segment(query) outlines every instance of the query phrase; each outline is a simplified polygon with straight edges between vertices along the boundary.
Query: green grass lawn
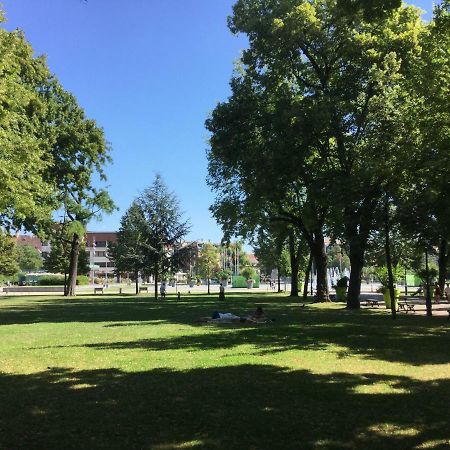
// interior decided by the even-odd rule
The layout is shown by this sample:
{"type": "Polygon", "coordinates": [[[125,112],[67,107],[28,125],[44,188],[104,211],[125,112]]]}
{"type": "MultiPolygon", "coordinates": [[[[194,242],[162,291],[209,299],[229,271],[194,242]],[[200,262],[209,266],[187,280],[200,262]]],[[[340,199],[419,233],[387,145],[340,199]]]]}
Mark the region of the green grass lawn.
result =
{"type": "Polygon", "coordinates": [[[227,295],[226,303],[219,304],[216,296],[199,295],[157,302],[149,296],[103,296],[68,299],[57,297],[0,297],[0,449],[340,449],[442,449],[450,447],[450,344],[449,321],[442,317],[429,318],[402,314],[394,323],[383,310],[346,311],[343,304],[300,305],[281,295],[227,295]],[[196,319],[218,310],[242,314],[254,310],[255,303],[262,303],[275,321],[265,326],[199,324],[196,319]]]}

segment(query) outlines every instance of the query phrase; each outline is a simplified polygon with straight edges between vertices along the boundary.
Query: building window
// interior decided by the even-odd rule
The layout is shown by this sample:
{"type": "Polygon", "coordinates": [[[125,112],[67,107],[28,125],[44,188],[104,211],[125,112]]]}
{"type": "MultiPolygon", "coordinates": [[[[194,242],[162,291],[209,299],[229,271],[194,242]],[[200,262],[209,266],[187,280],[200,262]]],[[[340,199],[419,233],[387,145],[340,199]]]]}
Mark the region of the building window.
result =
{"type": "Polygon", "coordinates": [[[96,247],[107,247],[107,241],[96,241],[95,244],[96,247]]]}
{"type": "Polygon", "coordinates": [[[95,251],[95,257],[106,257],[106,251],[95,251]]]}

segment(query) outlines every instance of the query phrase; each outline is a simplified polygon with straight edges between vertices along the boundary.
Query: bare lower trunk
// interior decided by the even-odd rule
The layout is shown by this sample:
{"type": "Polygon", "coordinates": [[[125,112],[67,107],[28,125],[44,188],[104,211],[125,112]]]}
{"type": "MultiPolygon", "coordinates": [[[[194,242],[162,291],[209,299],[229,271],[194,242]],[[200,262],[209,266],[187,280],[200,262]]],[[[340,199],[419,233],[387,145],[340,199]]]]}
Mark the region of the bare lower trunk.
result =
{"type": "Polygon", "coordinates": [[[439,272],[438,277],[438,283],[442,294],[445,288],[445,283],[447,275],[447,268],[450,254],[449,249],[449,244],[447,239],[442,239],[439,246],[438,263],[439,272]]]}
{"type": "Polygon", "coordinates": [[[64,275],[64,296],[67,296],[68,288],[67,272],[65,272],[64,275]]]}
{"type": "Polygon", "coordinates": [[[360,308],[360,302],[361,282],[362,272],[364,264],[364,252],[362,248],[358,245],[351,245],[349,255],[351,266],[351,270],[348,290],[347,297],[347,307],[351,309],[356,309],[360,308]]]}
{"type": "Polygon", "coordinates": [[[138,275],[139,277],[139,272],[136,270],[134,274],[135,274],[135,290],[136,296],[139,292],[139,282],[138,275]]]}
{"type": "Polygon", "coordinates": [[[311,252],[310,254],[307,267],[305,274],[305,280],[303,290],[303,300],[304,302],[307,300],[308,294],[308,284],[309,284],[311,268],[312,268],[313,256],[311,252]]]}
{"type": "Polygon", "coordinates": [[[78,260],[80,244],[80,236],[76,233],[74,233],[71,244],[70,260],[69,267],[68,280],[67,284],[68,284],[66,296],[76,296],[76,280],[77,276],[78,260]]]}
{"type": "Polygon", "coordinates": [[[431,290],[431,283],[429,270],[428,249],[426,249],[425,252],[426,277],[426,311],[427,311],[426,315],[428,316],[432,316],[432,311],[431,290]]]}
{"type": "Polygon", "coordinates": [[[317,291],[316,296],[316,302],[328,302],[330,301],[328,289],[327,274],[327,257],[325,249],[325,245],[324,236],[322,230],[314,232],[314,241],[311,249],[313,253],[316,270],[316,274],[317,283],[316,287],[317,291]]]}
{"type": "Polygon", "coordinates": [[[292,231],[289,235],[289,250],[291,269],[291,290],[290,297],[298,297],[298,283],[299,261],[299,255],[295,243],[295,237],[292,231]]]}
{"type": "Polygon", "coordinates": [[[388,274],[389,291],[391,300],[391,306],[392,318],[396,320],[396,305],[395,298],[394,283],[392,267],[392,263],[390,243],[390,232],[389,209],[389,204],[386,198],[385,207],[385,251],[388,274]]]}
{"type": "Polygon", "coordinates": [[[345,237],[349,247],[349,256],[351,265],[351,269],[347,299],[347,308],[356,309],[360,308],[360,302],[361,282],[365,253],[369,236],[374,224],[374,216],[380,198],[378,193],[372,193],[369,197],[364,200],[362,205],[355,209],[350,206],[345,209],[344,219],[345,225],[345,237]]]}
{"type": "Polygon", "coordinates": [[[154,295],[156,301],[158,298],[158,265],[159,264],[155,263],[154,270],[154,284],[155,282],[154,295]]]}

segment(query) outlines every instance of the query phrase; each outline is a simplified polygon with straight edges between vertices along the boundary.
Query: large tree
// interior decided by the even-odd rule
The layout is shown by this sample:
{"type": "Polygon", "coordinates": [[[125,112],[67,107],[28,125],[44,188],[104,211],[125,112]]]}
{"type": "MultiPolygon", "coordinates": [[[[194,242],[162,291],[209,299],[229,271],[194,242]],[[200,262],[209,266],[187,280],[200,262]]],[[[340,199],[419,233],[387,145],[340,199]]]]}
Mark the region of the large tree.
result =
{"type": "Polygon", "coordinates": [[[34,246],[30,245],[17,245],[17,261],[19,266],[21,270],[32,271],[38,270],[42,268],[43,264],[43,260],[41,254],[34,246]]]}
{"type": "Polygon", "coordinates": [[[0,229],[0,275],[12,276],[18,271],[19,267],[17,263],[16,245],[14,239],[9,235],[5,233],[0,229]]]}
{"type": "Polygon", "coordinates": [[[202,245],[199,254],[197,258],[195,267],[196,273],[206,279],[207,283],[207,291],[210,295],[210,282],[212,275],[220,268],[219,261],[219,252],[218,247],[211,243],[207,242],[202,245]]]}
{"type": "Polygon", "coordinates": [[[86,118],[84,111],[78,104],[74,96],[65,91],[58,84],[52,87],[53,141],[51,150],[54,167],[45,173],[47,178],[55,187],[57,194],[57,201],[64,215],[64,222],[71,222],[71,244],[67,295],[71,296],[75,294],[78,259],[87,223],[102,212],[110,212],[114,209],[114,205],[106,189],[98,187],[98,180],[105,181],[106,177],[104,166],[111,161],[109,153],[110,148],[104,137],[103,130],[97,126],[94,120],[86,118]]]}
{"type": "MultiPolygon", "coordinates": [[[[33,50],[20,31],[9,32],[0,27],[0,122],[0,226],[18,229],[32,217],[33,223],[50,217],[52,206],[51,198],[53,192],[51,184],[44,179],[44,172],[52,166],[51,156],[48,152],[49,142],[48,124],[49,108],[47,93],[47,87],[52,80],[44,57],[33,57],[33,50]]],[[[4,20],[0,10],[0,23],[4,20]]]]}
{"type": "Polygon", "coordinates": [[[145,260],[144,265],[146,271],[153,274],[155,285],[155,298],[158,298],[158,283],[159,279],[171,270],[175,268],[179,253],[187,254],[185,247],[181,244],[183,239],[189,231],[189,226],[188,221],[184,220],[182,212],[180,208],[179,202],[174,193],[170,192],[161,175],[157,174],[154,181],[150,187],[146,188],[140,196],[136,199],[136,203],[140,209],[144,218],[145,226],[144,244],[145,260]]]}
{"type": "MultiPolygon", "coordinates": [[[[235,149],[239,144],[244,148],[238,155],[239,164],[234,164],[221,190],[230,192],[239,181],[244,170],[256,179],[256,184],[268,182],[277,197],[274,204],[281,205],[278,219],[291,220],[302,231],[314,255],[318,272],[318,297],[326,298],[326,258],[323,239],[324,227],[332,216],[339,218],[335,232],[348,245],[352,269],[349,290],[348,307],[359,307],[360,284],[366,244],[374,223],[374,214],[385,194],[377,174],[377,152],[383,153],[384,144],[400,142],[405,127],[385,126],[392,108],[378,108],[381,99],[388,100],[387,105],[400,104],[401,90],[396,89],[411,72],[420,50],[419,37],[423,29],[419,13],[415,8],[383,2],[382,14],[364,7],[363,2],[353,2],[354,8],[342,8],[343,2],[332,0],[239,0],[234,7],[230,23],[231,31],[245,33],[249,39],[249,49],[242,54],[243,72],[240,85],[247,89],[251,85],[253,98],[261,99],[233,109],[221,123],[213,114],[213,138],[221,133],[234,119],[235,139],[231,133],[226,145],[235,149]],[[253,171],[240,160],[243,151],[256,158],[253,171]],[[381,122],[385,141],[373,140],[374,132],[381,122]],[[251,120],[238,127],[240,117],[249,117],[248,110],[252,109],[251,120]],[[275,166],[279,176],[271,176],[275,166]],[[258,152],[250,151],[256,145],[258,152]]],[[[235,81],[232,96],[226,106],[228,110],[238,95],[235,81]]],[[[214,159],[210,167],[219,175],[214,159]]],[[[242,186],[236,198],[242,197],[242,186]]]]}
{"type": "Polygon", "coordinates": [[[122,217],[116,243],[111,245],[111,254],[118,274],[126,272],[130,272],[134,274],[136,294],[139,294],[139,273],[145,269],[146,252],[145,254],[147,231],[148,230],[143,211],[137,202],[135,201],[122,217]]]}

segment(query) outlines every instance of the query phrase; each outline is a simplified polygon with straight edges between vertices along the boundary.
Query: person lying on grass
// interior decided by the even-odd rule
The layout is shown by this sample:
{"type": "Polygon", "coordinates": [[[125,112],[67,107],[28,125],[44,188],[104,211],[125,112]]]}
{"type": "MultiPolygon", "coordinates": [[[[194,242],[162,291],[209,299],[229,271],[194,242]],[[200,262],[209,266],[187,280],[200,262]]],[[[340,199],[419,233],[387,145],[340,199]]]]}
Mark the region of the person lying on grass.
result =
{"type": "Polygon", "coordinates": [[[256,310],[253,314],[246,316],[238,316],[233,313],[229,312],[221,312],[215,311],[211,317],[204,317],[200,318],[200,321],[208,322],[227,323],[262,323],[268,321],[263,310],[261,306],[258,306],[256,310]]]}

